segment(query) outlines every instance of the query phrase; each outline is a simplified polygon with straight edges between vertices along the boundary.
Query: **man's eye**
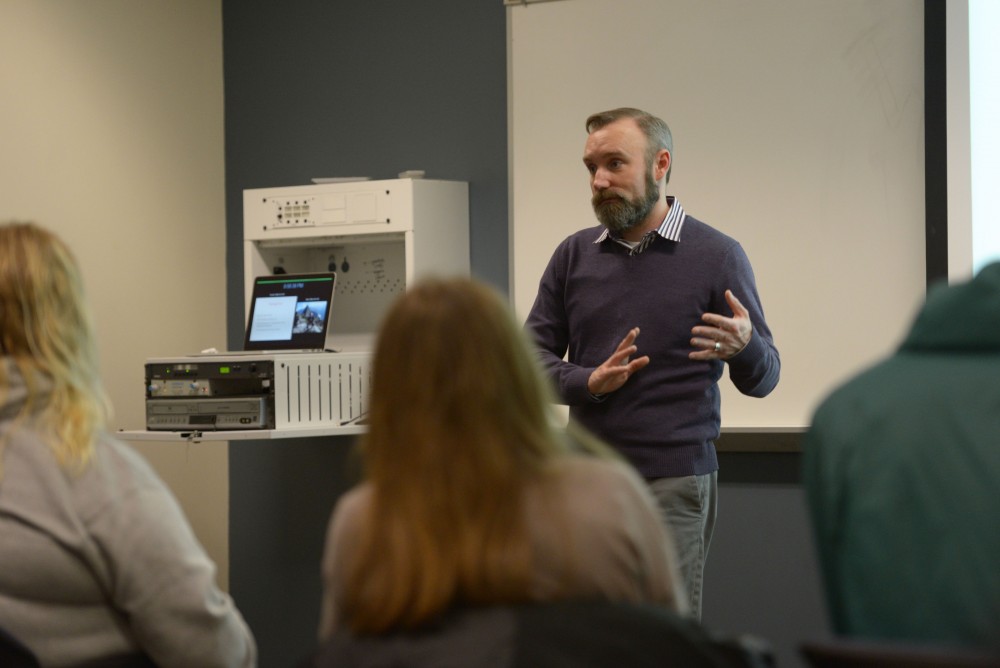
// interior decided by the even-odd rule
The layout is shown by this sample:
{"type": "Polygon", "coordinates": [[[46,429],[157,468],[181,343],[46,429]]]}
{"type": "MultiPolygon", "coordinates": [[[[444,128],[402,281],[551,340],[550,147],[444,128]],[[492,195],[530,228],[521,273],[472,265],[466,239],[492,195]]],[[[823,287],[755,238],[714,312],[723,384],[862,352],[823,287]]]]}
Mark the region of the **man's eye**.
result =
{"type": "Polygon", "coordinates": [[[618,160],[613,160],[609,163],[609,167],[613,169],[618,169],[623,165],[622,161],[618,160]]]}

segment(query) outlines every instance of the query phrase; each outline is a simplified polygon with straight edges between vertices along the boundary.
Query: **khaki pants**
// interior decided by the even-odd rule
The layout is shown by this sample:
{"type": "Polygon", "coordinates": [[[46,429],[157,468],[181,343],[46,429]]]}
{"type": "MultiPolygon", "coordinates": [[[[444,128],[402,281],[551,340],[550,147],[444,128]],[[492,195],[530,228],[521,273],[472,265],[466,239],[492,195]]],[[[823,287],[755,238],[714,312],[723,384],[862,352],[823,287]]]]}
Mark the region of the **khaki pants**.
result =
{"type": "Polygon", "coordinates": [[[665,524],[671,534],[676,548],[681,575],[690,603],[690,615],[695,619],[701,619],[702,590],[704,567],[716,520],[718,491],[716,471],[706,475],[658,478],[647,481],[664,517],[665,524]]]}

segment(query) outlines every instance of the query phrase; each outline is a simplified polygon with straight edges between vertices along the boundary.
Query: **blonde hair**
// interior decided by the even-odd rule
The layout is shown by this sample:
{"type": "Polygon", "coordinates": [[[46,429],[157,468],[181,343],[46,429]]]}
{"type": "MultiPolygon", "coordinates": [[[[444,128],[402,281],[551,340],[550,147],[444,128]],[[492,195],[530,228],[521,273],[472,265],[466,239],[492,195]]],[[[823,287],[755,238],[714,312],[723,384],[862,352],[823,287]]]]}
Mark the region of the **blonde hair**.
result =
{"type": "MultiPolygon", "coordinates": [[[[32,223],[12,222],[0,225],[0,352],[21,374],[27,390],[27,401],[14,419],[38,430],[53,449],[63,466],[82,468],[90,460],[96,435],[105,425],[110,413],[109,403],[100,382],[92,322],[85,300],[79,268],[69,248],[51,232],[32,223]]],[[[6,364],[0,364],[0,402],[6,401],[10,386],[6,364]]]]}
{"type": "MultiPolygon", "coordinates": [[[[475,280],[427,278],[394,302],[382,324],[375,352],[369,428],[361,443],[366,477],[374,492],[353,562],[347,565],[343,603],[346,623],[355,631],[377,633],[397,627],[412,627],[439,614],[454,603],[509,603],[528,600],[533,556],[524,515],[522,493],[526,482],[544,474],[551,462],[574,447],[554,425],[552,391],[544,379],[530,343],[499,294],[475,280]]],[[[588,449],[606,451],[587,440],[588,449]]]]}

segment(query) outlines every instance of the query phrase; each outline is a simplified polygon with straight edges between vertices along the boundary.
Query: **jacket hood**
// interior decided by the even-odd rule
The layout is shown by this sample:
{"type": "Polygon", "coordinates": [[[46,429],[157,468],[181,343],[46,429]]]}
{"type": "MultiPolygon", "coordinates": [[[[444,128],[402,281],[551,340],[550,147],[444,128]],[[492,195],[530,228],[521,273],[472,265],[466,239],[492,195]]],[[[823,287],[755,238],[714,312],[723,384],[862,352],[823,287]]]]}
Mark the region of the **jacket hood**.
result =
{"type": "Polygon", "coordinates": [[[8,356],[0,356],[0,404],[0,420],[6,421],[14,418],[19,415],[29,401],[33,401],[32,412],[38,411],[48,403],[53,387],[53,382],[50,377],[42,373],[35,371],[31,377],[31,383],[26,379],[13,359],[8,356]]]}
{"type": "Polygon", "coordinates": [[[6,420],[18,414],[29,396],[26,384],[17,366],[10,357],[0,357],[0,363],[3,367],[0,371],[0,419],[6,420]]]}
{"type": "Polygon", "coordinates": [[[1000,261],[985,266],[971,281],[949,286],[943,284],[932,288],[923,307],[918,315],[910,332],[901,347],[901,351],[1000,352],[1000,261]]]}

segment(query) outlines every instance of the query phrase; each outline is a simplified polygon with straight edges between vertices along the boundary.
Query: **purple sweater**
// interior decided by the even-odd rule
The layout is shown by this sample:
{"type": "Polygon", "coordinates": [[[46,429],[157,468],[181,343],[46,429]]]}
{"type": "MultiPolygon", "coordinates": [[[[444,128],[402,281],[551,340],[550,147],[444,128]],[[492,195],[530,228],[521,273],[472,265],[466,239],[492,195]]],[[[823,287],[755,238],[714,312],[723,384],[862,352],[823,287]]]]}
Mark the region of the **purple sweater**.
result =
{"type": "Polygon", "coordinates": [[[718,469],[714,443],[720,432],[720,394],[718,383],[724,371],[723,361],[689,361],[691,329],[707,311],[732,316],[724,294],[729,288],[748,310],[755,330],[747,347],[728,361],[730,381],[746,396],[764,397],[778,384],[781,363],[764,316],[750,263],[739,242],[687,215],[679,243],[658,236],[643,252],[634,255],[612,239],[594,244],[603,229],[599,226],[582,230],[568,237],[557,247],[543,275],[526,326],[540,348],[543,362],[564,402],[570,406],[570,416],[618,449],[647,478],[706,474],[718,469]],[[640,327],[636,356],[649,355],[650,364],[630,378],[622,388],[597,401],[587,390],[590,373],[610,356],[630,328],[640,327]]]}

